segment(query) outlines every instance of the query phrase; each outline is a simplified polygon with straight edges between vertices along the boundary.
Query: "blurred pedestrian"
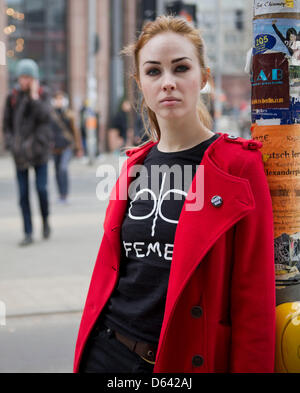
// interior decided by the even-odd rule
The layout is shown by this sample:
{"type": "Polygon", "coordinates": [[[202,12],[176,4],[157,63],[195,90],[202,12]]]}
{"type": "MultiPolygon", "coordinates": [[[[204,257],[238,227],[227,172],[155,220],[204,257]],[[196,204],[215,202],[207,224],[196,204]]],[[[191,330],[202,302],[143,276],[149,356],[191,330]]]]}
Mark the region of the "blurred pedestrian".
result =
{"type": "Polygon", "coordinates": [[[86,123],[89,113],[89,103],[87,99],[85,99],[80,109],[80,127],[82,143],[84,155],[85,156],[89,155],[88,154],[87,149],[87,130],[86,123]]]}
{"type": "Polygon", "coordinates": [[[71,159],[74,153],[78,157],[82,157],[83,153],[82,143],[80,133],[75,124],[75,120],[74,113],[70,110],[68,98],[64,92],[60,91],[57,91],[53,98],[52,103],[54,109],[52,112],[52,127],[54,138],[53,157],[54,157],[56,180],[59,196],[59,202],[66,203],[69,192],[69,178],[68,167],[71,159]]]}
{"type": "Polygon", "coordinates": [[[50,235],[50,228],[48,220],[49,212],[47,181],[47,165],[51,152],[51,144],[50,109],[49,93],[45,87],[41,87],[39,83],[39,69],[37,63],[31,59],[23,59],[17,64],[16,75],[18,80],[18,84],[7,97],[5,106],[3,128],[6,148],[12,152],[16,167],[16,172],[19,195],[19,201],[22,212],[25,236],[20,245],[25,246],[33,242],[33,230],[29,194],[29,169],[34,167],[36,178],[36,187],[38,194],[43,226],[42,235],[46,240],[50,235]]]}
{"type": "Polygon", "coordinates": [[[133,144],[133,140],[129,142],[130,139],[133,139],[133,130],[129,126],[129,116],[131,109],[131,104],[127,99],[123,99],[121,102],[120,108],[116,114],[113,118],[108,131],[108,140],[109,150],[118,153],[122,147],[124,147],[128,142],[133,144]]]}

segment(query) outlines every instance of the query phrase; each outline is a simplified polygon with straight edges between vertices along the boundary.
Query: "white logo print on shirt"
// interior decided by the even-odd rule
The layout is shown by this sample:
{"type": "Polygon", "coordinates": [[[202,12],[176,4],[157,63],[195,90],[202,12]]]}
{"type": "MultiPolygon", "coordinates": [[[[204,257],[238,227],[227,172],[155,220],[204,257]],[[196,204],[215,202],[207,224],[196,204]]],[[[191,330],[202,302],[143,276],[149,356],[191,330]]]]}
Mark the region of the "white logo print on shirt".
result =
{"type": "MultiPolygon", "coordinates": [[[[180,189],[171,189],[167,191],[163,194],[163,190],[165,182],[166,173],[164,173],[158,198],[152,190],[148,188],[144,188],[137,192],[134,197],[130,204],[128,212],[128,217],[134,220],[144,220],[154,215],[151,231],[152,238],[155,234],[156,223],[158,216],[164,221],[176,225],[178,222],[178,220],[170,219],[164,216],[161,208],[164,201],[170,193],[178,194],[183,195],[186,197],[187,193],[180,189]],[[154,205],[150,213],[142,216],[136,216],[131,213],[131,211],[134,206],[134,202],[144,193],[148,193],[152,196],[154,205]]],[[[174,244],[169,243],[161,244],[160,242],[148,243],[148,245],[143,242],[127,242],[123,241],[123,245],[126,253],[127,258],[129,251],[134,251],[137,258],[141,258],[149,256],[150,253],[154,253],[165,260],[171,261],[172,260],[174,244]]]]}
{"type": "Polygon", "coordinates": [[[170,223],[177,224],[179,220],[173,220],[168,218],[164,216],[161,210],[161,207],[168,194],[172,193],[187,196],[187,194],[185,191],[178,189],[171,189],[167,191],[162,195],[162,193],[165,181],[166,173],[164,173],[158,199],[155,194],[151,189],[147,188],[142,189],[136,193],[135,197],[130,203],[130,207],[128,213],[129,217],[134,220],[141,220],[146,219],[150,217],[155,213],[152,226],[151,235],[153,237],[155,233],[155,228],[158,215],[160,216],[162,220],[170,223]],[[142,194],[148,192],[152,196],[154,204],[153,208],[149,214],[142,216],[136,216],[132,215],[131,210],[136,199],[142,194]]]}

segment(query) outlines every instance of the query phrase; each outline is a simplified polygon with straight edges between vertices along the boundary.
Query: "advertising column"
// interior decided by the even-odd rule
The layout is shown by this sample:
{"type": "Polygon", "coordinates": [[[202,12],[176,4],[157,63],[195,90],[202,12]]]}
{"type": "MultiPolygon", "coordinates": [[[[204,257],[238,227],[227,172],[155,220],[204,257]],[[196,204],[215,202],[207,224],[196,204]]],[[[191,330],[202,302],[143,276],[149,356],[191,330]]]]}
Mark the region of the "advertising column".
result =
{"type": "Polygon", "coordinates": [[[273,204],[275,257],[277,318],[276,367],[276,372],[300,372],[300,225],[300,0],[284,0],[276,1],[254,0],[252,68],[251,76],[252,92],[251,106],[252,112],[252,138],[261,141],[263,145],[262,149],[265,171],[267,177],[273,204]]]}

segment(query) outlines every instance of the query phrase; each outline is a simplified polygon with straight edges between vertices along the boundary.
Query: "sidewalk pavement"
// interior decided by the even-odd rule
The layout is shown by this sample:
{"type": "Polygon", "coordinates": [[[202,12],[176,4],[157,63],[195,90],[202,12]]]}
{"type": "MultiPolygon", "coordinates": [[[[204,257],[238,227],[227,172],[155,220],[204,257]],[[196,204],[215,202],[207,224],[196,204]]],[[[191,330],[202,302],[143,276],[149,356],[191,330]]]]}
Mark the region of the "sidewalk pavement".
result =
{"type": "MultiPolygon", "coordinates": [[[[13,162],[9,156],[0,157],[0,279],[0,302],[5,305],[7,317],[69,312],[77,312],[83,309],[84,304],[92,272],[103,232],[103,222],[108,199],[100,201],[96,195],[96,188],[99,180],[96,176],[96,172],[99,165],[113,165],[117,170],[120,166],[119,157],[110,153],[90,166],[77,159],[72,160],[70,167],[71,183],[70,204],[64,205],[57,203],[57,197],[53,161],[49,165],[50,224],[52,229],[52,234],[49,240],[42,239],[41,230],[41,222],[37,197],[34,182],[34,171],[30,172],[32,210],[35,241],[32,245],[25,247],[19,247],[18,243],[22,237],[22,224],[18,201],[13,162]]],[[[123,156],[121,162],[125,161],[123,156]]]]}

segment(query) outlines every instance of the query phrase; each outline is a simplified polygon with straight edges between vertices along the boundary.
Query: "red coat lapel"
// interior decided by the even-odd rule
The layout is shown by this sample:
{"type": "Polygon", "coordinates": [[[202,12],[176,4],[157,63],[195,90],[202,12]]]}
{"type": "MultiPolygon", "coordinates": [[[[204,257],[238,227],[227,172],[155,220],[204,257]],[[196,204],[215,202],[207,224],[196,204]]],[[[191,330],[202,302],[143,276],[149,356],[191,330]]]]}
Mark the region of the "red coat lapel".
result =
{"type": "Polygon", "coordinates": [[[176,298],[189,278],[192,271],[194,270],[210,248],[222,234],[254,208],[255,204],[250,185],[248,180],[233,176],[219,169],[206,153],[201,163],[204,167],[204,202],[202,210],[189,211],[185,208],[196,178],[194,178],[180,216],[176,231],[171,270],[169,290],[171,298],[176,298]],[[215,196],[220,196],[223,200],[221,207],[215,207],[211,200],[215,196]]]}
{"type": "Polygon", "coordinates": [[[189,211],[184,209],[192,189],[194,188],[195,176],[191,186],[180,216],[176,231],[166,304],[163,324],[161,332],[160,348],[170,320],[173,311],[179,297],[194,271],[212,246],[218,239],[223,234],[238,221],[254,209],[255,203],[251,188],[248,180],[233,176],[218,168],[209,157],[209,151],[208,149],[201,163],[204,167],[204,200],[203,209],[196,211],[189,211]],[[211,200],[215,196],[220,196],[223,202],[220,207],[215,207],[211,200]]]}

